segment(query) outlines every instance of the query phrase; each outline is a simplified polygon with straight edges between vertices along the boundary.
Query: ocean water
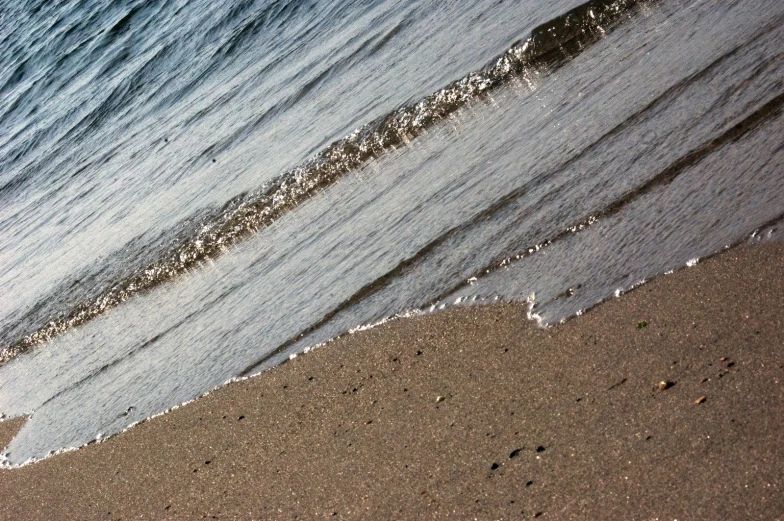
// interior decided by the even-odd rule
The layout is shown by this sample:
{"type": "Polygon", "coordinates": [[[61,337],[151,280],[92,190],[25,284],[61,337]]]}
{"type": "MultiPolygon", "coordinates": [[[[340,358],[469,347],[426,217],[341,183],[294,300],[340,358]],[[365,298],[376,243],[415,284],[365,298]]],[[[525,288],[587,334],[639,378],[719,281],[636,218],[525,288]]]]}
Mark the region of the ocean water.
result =
{"type": "Polygon", "coordinates": [[[396,315],[435,312],[448,306],[527,300],[531,317],[543,326],[556,324],[645,281],[741,242],[776,238],[784,218],[784,3],[767,0],[655,0],[416,2],[271,2],[85,0],[77,2],[1,2],[0,18],[0,414],[32,416],[3,454],[4,465],[17,465],[106,437],[235,378],[259,372],[356,327],[396,315]]]}

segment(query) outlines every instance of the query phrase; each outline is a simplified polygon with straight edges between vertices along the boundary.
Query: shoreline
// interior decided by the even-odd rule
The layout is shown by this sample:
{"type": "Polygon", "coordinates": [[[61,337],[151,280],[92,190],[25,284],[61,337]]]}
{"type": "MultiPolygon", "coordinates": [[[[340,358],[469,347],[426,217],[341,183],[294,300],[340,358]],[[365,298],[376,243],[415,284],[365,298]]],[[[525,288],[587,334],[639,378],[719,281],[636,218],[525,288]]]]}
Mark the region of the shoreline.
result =
{"type": "MultiPolygon", "coordinates": [[[[392,321],[340,338],[253,378],[232,383],[102,442],[15,469],[0,469],[0,495],[0,519],[78,518],[83,519],[200,519],[313,519],[458,518],[500,519],[693,518],[784,519],[784,260],[784,244],[743,245],[650,282],[562,324],[541,330],[528,320],[524,303],[459,308],[392,321]]],[[[19,417],[0,423],[0,443],[5,444],[25,420],[19,417]]]]}

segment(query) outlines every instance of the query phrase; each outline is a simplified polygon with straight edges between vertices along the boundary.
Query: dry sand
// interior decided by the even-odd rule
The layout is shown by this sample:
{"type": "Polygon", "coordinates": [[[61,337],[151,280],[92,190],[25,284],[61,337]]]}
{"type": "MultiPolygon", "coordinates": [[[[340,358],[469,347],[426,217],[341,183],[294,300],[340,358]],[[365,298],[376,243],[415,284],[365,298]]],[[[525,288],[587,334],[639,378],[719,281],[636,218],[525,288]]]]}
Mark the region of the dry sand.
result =
{"type": "MultiPolygon", "coordinates": [[[[343,338],[262,375],[225,388],[109,440],[19,469],[0,471],[0,519],[449,519],[784,519],[784,246],[770,244],[751,248],[745,246],[657,280],[553,329],[539,330],[526,320],[522,304],[465,309],[393,322],[343,338]],[[671,382],[670,388],[659,390],[660,381],[671,382]]],[[[0,442],[6,442],[21,421],[0,423],[0,442]]]]}

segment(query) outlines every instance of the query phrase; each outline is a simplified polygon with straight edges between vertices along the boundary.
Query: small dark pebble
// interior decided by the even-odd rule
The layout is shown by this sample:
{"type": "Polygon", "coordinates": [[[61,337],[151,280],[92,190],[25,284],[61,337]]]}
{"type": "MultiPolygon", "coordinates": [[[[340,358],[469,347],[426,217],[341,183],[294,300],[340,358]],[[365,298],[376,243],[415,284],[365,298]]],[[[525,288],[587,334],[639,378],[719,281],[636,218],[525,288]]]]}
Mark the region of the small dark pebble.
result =
{"type": "Polygon", "coordinates": [[[536,448],[536,452],[540,453],[545,451],[547,449],[543,446],[539,446],[536,448]]]}
{"type": "Polygon", "coordinates": [[[735,362],[729,362],[727,365],[728,368],[733,367],[735,364],[735,362]]]}
{"type": "Polygon", "coordinates": [[[494,462],[491,466],[491,470],[497,470],[500,466],[499,464],[494,462]]]}
{"type": "Polygon", "coordinates": [[[241,421],[245,419],[245,416],[244,415],[240,415],[238,418],[238,421],[241,421]]]}
{"type": "Polygon", "coordinates": [[[522,450],[523,449],[519,448],[514,450],[509,454],[509,458],[511,459],[517,456],[521,453],[522,450]]]}
{"type": "Polygon", "coordinates": [[[529,481],[526,483],[526,487],[531,487],[529,486],[533,485],[533,481],[529,481]]]}
{"type": "Polygon", "coordinates": [[[209,465],[211,462],[211,460],[206,460],[204,464],[207,465],[209,465]]]}
{"type": "Polygon", "coordinates": [[[216,159],[214,157],[212,160],[213,163],[216,163],[216,159]]]}
{"type": "Polygon", "coordinates": [[[544,512],[535,512],[533,516],[534,518],[539,517],[544,514],[542,513],[544,512]]]}
{"type": "Polygon", "coordinates": [[[416,353],[417,356],[421,355],[423,352],[420,350],[419,349],[416,353]]]}

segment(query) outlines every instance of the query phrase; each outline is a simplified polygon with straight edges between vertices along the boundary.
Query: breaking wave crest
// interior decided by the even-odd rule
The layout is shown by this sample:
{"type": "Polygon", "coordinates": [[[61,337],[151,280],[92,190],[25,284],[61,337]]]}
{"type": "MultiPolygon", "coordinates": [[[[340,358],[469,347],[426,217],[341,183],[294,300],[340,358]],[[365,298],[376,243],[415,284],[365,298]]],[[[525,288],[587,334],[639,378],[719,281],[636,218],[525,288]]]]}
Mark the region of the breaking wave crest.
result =
{"type": "Polygon", "coordinates": [[[332,144],[298,167],[281,175],[255,191],[237,196],[215,211],[201,218],[195,226],[189,226],[186,236],[176,239],[157,260],[106,287],[97,288],[69,309],[54,316],[34,316],[36,308],[20,319],[29,325],[0,350],[0,365],[30,348],[84,323],[127,300],[136,293],[147,291],[177,277],[226,251],[232,246],[273,222],[348,173],[400,146],[404,146],[421,134],[471,102],[482,99],[495,89],[540,70],[551,72],[567,62],[631,14],[634,7],[655,0],[595,0],[586,3],[534,29],[528,38],[513,45],[484,69],[470,74],[412,104],[402,107],[379,119],[358,129],[348,136],[332,144]]]}

